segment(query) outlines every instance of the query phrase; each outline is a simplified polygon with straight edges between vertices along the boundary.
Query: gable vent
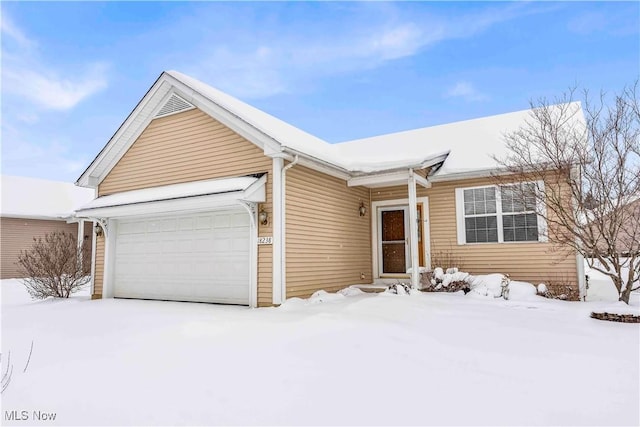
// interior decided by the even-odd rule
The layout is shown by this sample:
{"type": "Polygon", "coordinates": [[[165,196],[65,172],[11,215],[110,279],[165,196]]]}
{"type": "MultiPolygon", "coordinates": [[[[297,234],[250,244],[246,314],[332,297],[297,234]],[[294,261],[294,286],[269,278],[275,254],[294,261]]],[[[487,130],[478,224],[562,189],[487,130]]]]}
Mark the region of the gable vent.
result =
{"type": "Polygon", "coordinates": [[[161,117],[192,109],[195,108],[194,106],[177,95],[173,93],[168,100],[155,116],[155,118],[161,117]]]}

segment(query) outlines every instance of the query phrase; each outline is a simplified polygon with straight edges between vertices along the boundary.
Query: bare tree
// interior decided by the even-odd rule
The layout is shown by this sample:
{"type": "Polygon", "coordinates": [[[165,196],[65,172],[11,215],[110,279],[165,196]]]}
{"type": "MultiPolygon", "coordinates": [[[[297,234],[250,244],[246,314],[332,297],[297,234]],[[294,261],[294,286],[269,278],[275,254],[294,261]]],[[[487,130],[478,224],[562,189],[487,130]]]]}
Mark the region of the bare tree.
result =
{"type": "MultiPolygon", "coordinates": [[[[590,267],[610,277],[618,290],[619,300],[628,303],[631,291],[640,288],[640,203],[635,202],[640,198],[640,105],[637,83],[610,97],[603,93],[594,101],[585,90],[583,106],[574,101],[575,89],[550,102],[545,98],[531,103],[532,110],[529,118],[523,126],[505,136],[509,154],[504,158],[495,158],[509,173],[523,174],[523,180],[535,183],[535,192],[529,184],[516,187],[522,200],[536,199],[537,213],[546,220],[549,241],[560,247],[571,247],[584,256],[590,267]]],[[[508,179],[502,175],[497,181],[504,183],[508,179]]]]}
{"type": "Polygon", "coordinates": [[[51,296],[61,298],[67,298],[90,280],[90,263],[82,261],[90,258],[87,245],[77,243],[76,237],[72,234],[59,231],[55,231],[42,238],[34,239],[34,245],[28,250],[21,252],[18,258],[18,264],[26,278],[22,282],[33,299],[43,299],[51,296]]]}

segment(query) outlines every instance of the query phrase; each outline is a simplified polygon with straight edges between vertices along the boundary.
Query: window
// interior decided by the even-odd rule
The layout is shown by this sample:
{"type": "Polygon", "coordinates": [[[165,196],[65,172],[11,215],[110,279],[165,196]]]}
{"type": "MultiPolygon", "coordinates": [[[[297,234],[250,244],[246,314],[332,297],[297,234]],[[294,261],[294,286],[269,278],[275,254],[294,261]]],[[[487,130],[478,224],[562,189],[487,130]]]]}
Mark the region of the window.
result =
{"type": "Polygon", "coordinates": [[[483,243],[541,241],[540,225],[541,220],[536,213],[536,183],[530,182],[497,187],[491,186],[461,189],[456,189],[456,194],[458,225],[458,243],[483,243]]]}
{"type": "Polygon", "coordinates": [[[504,242],[515,241],[538,241],[538,221],[536,211],[535,184],[531,183],[524,183],[520,189],[514,185],[500,187],[503,229],[504,242]]]}
{"type": "Polygon", "coordinates": [[[498,237],[496,200],[495,187],[486,187],[484,188],[468,189],[464,190],[465,237],[467,243],[493,242],[498,242],[498,237]]]}

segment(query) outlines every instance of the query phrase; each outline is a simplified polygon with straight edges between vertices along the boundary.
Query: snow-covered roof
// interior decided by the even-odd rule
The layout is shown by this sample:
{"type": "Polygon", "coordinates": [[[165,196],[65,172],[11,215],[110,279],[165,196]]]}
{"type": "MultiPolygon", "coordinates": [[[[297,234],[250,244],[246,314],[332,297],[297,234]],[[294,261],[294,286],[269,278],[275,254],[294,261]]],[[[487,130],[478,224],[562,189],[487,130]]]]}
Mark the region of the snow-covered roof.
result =
{"type": "Polygon", "coordinates": [[[459,122],[332,144],[325,141],[200,81],[177,71],[165,71],[159,78],[92,163],[78,180],[78,185],[95,187],[99,184],[153,118],[155,113],[174,91],[188,105],[196,106],[262,148],[268,156],[284,155],[291,160],[297,154],[303,159],[306,165],[346,179],[372,174],[410,168],[420,169],[440,163],[444,160],[444,165],[437,173],[438,179],[445,179],[471,171],[493,171],[497,166],[491,155],[502,156],[505,152],[503,134],[516,129],[529,117],[530,110],[521,111],[459,122]]]}
{"type": "Polygon", "coordinates": [[[72,215],[75,209],[93,199],[94,193],[93,189],[80,188],[71,183],[16,176],[2,175],[1,179],[0,216],[41,219],[57,219],[66,218],[72,215]]]}
{"type": "MultiPolygon", "coordinates": [[[[427,154],[449,151],[449,155],[437,173],[438,179],[476,171],[493,171],[499,166],[491,156],[503,157],[508,154],[504,139],[505,134],[516,130],[530,118],[531,109],[520,111],[445,124],[338,143],[336,147],[342,156],[350,158],[359,158],[363,163],[370,162],[388,161],[392,157],[408,157],[415,153],[427,154]]],[[[580,108],[580,102],[574,102],[571,108],[580,108]]]]}
{"type": "Polygon", "coordinates": [[[79,213],[86,213],[94,209],[152,202],[162,201],[208,195],[221,194],[246,191],[252,184],[257,182],[260,178],[245,176],[231,178],[206,180],[184,183],[167,185],[156,187],[127,191],[105,196],[101,196],[82,206],[76,211],[79,213]]]}
{"type": "MultiPolygon", "coordinates": [[[[491,156],[502,156],[506,154],[503,135],[520,127],[530,115],[531,109],[524,110],[463,121],[331,144],[212,87],[200,81],[176,71],[167,71],[168,74],[234,114],[280,143],[284,151],[290,149],[316,158],[340,167],[350,172],[373,173],[386,170],[417,165],[450,153],[438,173],[439,177],[472,171],[493,170],[498,166],[491,156]]],[[[575,102],[576,107],[580,108],[579,102],[575,102]]]]}
{"type": "Polygon", "coordinates": [[[282,151],[291,151],[306,155],[354,173],[370,173],[403,167],[416,166],[429,163],[429,161],[447,153],[446,149],[437,152],[427,151],[399,152],[392,150],[386,155],[374,160],[363,160],[360,154],[366,154],[367,148],[363,149],[362,153],[353,155],[345,155],[336,144],[331,144],[267,113],[241,101],[200,81],[176,71],[167,71],[166,73],[230,112],[260,131],[272,138],[280,144],[282,151]]]}

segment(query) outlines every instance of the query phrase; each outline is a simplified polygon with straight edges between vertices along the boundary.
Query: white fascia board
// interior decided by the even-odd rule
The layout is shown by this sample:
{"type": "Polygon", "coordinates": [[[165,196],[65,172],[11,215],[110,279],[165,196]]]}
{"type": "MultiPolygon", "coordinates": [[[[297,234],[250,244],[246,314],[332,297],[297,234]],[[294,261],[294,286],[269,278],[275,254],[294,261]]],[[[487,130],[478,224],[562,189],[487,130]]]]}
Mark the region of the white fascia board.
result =
{"type": "MultiPolygon", "coordinates": [[[[285,153],[290,156],[284,157],[288,160],[293,160],[297,155],[299,159],[298,164],[326,174],[346,181],[352,177],[345,169],[301,152],[284,147],[285,153]]],[[[277,157],[283,157],[282,155],[277,157]]]]}
{"type": "MultiPolygon", "coordinates": [[[[68,222],[69,216],[56,216],[38,215],[16,214],[7,213],[0,215],[1,218],[11,218],[29,220],[42,220],[53,221],[68,222]]],[[[74,222],[76,221],[71,221],[74,222]]]]}
{"type": "Polygon", "coordinates": [[[83,187],[96,188],[98,185],[119,159],[108,161],[114,147],[124,142],[122,140],[125,133],[130,130],[136,120],[140,121],[141,114],[150,107],[153,100],[158,105],[170,89],[169,85],[165,81],[166,79],[161,75],[130,114],[121,125],[105,146],[96,157],[89,166],[77,180],[76,185],[83,187]]]}
{"type": "MultiPolygon", "coordinates": [[[[367,173],[360,172],[357,176],[353,177],[348,180],[348,186],[365,186],[373,188],[377,187],[404,184],[409,179],[410,175],[409,170],[415,170],[424,169],[440,163],[446,160],[449,153],[448,151],[444,153],[439,154],[420,163],[415,165],[408,165],[402,168],[393,167],[393,169],[367,173]]],[[[417,183],[426,188],[431,188],[430,181],[418,175],[414,174],[417,183]]]]}
{"type": "Polygon", "coordinates": [[[77,211],[77,216],[88,218],[117,218],[133,216],[145,216],[164,213],[185,212],[193,212],[210,210],[237,205],[242,196],[243,192],[228,193],[160,201],[139,203],[126,205],[88,209],[77,211]]]}
{"type": "Polygon", "coordinates": [[[493,168],[487,168],[483,169],[479,169],[461,172],[447,173],[442,175],[436,174],[429,177],[429,181],[434,182],[441,182],[468,179],[482,178],[489,177],[497,176],[514,175],[514,173],[503,169],[493,168]]]}
{"type": "Polygon", "coordinates": [[[247,201],[257,203],[264,202],[266,198],[265,184],[266,180],[266,174],[244,190],[213,194],[186,197],[126,204],[115,206],[98,207],[80,210],[76,212],[76,217],[87,218],[115,218],[133,216],[144,216],[163,213],[204,211],[236,206],[242,201],[247,201]]]}
{"type": "Polygon", "coordinates": [[[405,183],[409,178],[409,171],[407,168],[406,170],[362,176],[350,178],[347,183],[348,187],[361,186],[371,187],[393,185],[399,183],[405,183]]]}

